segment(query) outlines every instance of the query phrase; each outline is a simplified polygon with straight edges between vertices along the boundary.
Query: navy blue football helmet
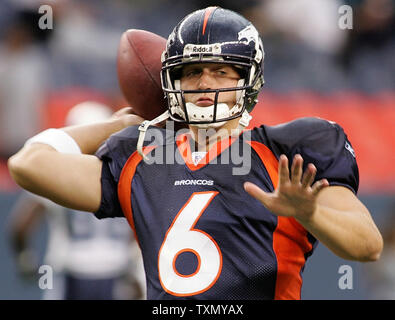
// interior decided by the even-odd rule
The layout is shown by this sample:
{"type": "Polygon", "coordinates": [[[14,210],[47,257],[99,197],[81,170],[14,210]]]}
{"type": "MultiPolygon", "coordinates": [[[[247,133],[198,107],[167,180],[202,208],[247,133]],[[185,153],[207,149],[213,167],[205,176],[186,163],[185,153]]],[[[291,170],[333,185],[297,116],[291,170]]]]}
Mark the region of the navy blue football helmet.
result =
{"type": "Polygon", "coordinates": [[[174,29],[168,38],[166,48],[162,55],[162,64],[161,77],[162,85],[168,104],[168,109],[171,118],[175,121],[191,124],[210,124],[221,123],[239,117],[246,112],[251,112],[257,101],[258,94],[264,82],[263,75],[263,69],[264,51],[262,41],[256,28],[247,19],[232,11],[218,7],[210,7],[194,12],[185,17],[174,29]],[[182,68],[187,64],[194,64],[197,63],[214,63],[229,64],[237,69],[241,79],[237,82],[237,87],[201,90],[181,90],[180,81],[182,68]],[[210,112],[208,108],[196,115],[196,107],[192,113],[185,101],[185,93],[215,92],[215,100],[210,112]],[[224,110],[218,106],[218,94],[224,91],[236,91],[236,103],[234,107],[224,110]]]}

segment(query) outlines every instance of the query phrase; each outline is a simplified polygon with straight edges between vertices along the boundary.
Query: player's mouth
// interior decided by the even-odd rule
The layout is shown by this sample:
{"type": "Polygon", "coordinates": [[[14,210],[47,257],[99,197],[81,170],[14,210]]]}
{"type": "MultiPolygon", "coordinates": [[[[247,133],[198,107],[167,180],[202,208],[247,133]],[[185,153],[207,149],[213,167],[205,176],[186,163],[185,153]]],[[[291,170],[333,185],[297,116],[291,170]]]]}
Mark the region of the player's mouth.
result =
{"type": "Polygon", "coordinates": [[[214,104],[214,100],[211,99],[207,97],[202,97],[197,100],[195,104],[200,107],[205,107],[210,106],[214,104]]]}

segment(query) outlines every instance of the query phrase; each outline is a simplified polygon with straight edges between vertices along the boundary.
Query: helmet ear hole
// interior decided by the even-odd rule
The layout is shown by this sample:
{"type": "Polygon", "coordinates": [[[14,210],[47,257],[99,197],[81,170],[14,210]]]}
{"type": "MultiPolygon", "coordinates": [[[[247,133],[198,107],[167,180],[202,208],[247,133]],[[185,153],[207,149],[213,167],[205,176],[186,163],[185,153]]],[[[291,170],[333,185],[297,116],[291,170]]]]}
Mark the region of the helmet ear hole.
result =
{"type": "Polygon", "coordinates": [[[244,68],[237,66],[235,67],[234,68],[236,72],[237,72],[241,80],[242,79],[246,79],[248,75],[248,69],[246,68],[244,68]]]}
{"type": "Polygon", "coordinates": [[[178,67],[174,68],[170,70],[169,69],[170,77],[172,80],[172,81],[181,79],[182,75],[182,67],[178,67]]]}

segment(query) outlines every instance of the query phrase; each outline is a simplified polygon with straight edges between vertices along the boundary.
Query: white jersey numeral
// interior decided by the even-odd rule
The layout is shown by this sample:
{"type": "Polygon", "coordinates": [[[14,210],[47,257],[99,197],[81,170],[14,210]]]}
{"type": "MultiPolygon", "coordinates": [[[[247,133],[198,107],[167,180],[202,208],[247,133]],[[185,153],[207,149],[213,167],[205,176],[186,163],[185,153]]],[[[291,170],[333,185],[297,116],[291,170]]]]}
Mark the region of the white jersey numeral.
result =
{"type": "Polygon", "coordinates": [[[219,192],[210,191],[212,192],[197,192],[192,194],[188,201],[176,216],[167,232],[159,252],[158,265],[160,282],[165,291],[173,295],[180,296],[189,296],[198,294],[207,290],[217,281],[222,269],[222,255],[219,247],[212,237],[203,231],[193,228],[202,214],[209,204],[219,192]],[[182,275],[176,270],[175,263],[178,256],[183,252],[192,252],[197,258],[198,264],[194,273],[187,275],[182,275]]]}

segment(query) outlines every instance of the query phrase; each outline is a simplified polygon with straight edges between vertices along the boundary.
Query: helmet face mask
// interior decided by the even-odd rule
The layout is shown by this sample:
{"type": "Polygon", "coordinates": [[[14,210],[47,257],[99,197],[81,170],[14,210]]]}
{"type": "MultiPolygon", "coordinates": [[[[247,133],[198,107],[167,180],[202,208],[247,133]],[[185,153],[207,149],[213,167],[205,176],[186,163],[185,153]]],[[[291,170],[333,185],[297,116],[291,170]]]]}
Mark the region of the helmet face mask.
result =
{"type": "Polygon", "coordinates": [[[256,29],[249,21],[232,11],[216,7],[211,7],[196,11],[184,18],[175,28],[168,38],[166,49],[162,55],[162,69],[161,74],[162,88],[167,98],[170,116],[174,121],[183,122],[193,125],[223,123],[229,120],[240,117],[246,109],[249,113],[256,103],[256,99],[264,81],[261,67],[264,55],[262,42],[256,29]],[[182,90],[180,82],[182,68],[187,65],[198,63],[230,64],[239,73],[240,77],[236,87],[228,88],[215,88],[204,90],[182,90]],[[215,93],[214,103],[211,107],[199,107],[186,103],[185,94],[193,93],[215,93]],[[236,91],[236,104],[231,108],[226,108],[222,104],[217,102],[220,92],[236,91]]]}

